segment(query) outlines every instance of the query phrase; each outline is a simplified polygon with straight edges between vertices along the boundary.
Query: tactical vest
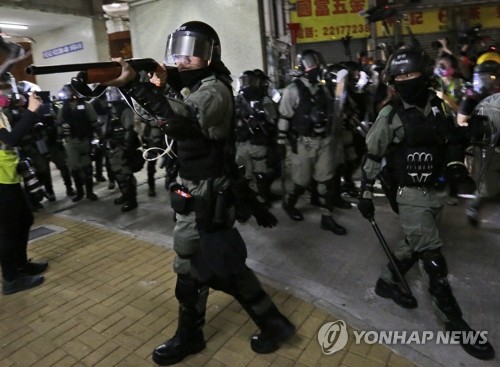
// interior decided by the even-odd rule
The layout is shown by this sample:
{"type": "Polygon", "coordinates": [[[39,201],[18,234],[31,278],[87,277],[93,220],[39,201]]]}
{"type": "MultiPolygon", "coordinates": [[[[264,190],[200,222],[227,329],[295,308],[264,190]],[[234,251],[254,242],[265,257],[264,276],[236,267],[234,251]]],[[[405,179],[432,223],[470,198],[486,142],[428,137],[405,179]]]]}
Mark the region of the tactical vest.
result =
{"type": "Polygon", "coordinates": [[[299,135],[308,136],[322,136],[326,135],[326,130],[328,119],[328,97],[325,92],[324,88],[319,87],[313,96],[310,90],[298,77],[294,82],[298,89],[299,93],[299,103],[291,120],[291,126],[299,135]]]}
{"type": "Polygon", "coordinates": [[[259,103],[263,107],[260,101],[247,101],[243,95],[239,95],[236,100],[237,107],[236,110],[236,126],[235,130],[236,134],[236,141],[241,142],[248,141],[252,144],[257,145],[267,145],[269,141],[269,133],[267,129],[267,122],[265,110],[261,111],[256,110],[252,105],[254,103],[259,103]]]}
{"type": "Polygon", "coordinates": [[[401,143],[392,145],[387,158],[389,167],[396,175],[399,186],[411,186],[432,187],[441,186],[444,182],[443,178],[445,165],[446,134],[449,126],[446,115],[442,107],[442,100],[436,97],[431,100],[432,111],[427,117],[416,107],[405,109],[401,100],[396,100],[393,104],[393,111],[389,118],[390,124],[395,113],[400,118],[404,131],[404,138],[401,143]]]}
{"type": "Polygon", "coordinates": [[[77,101],[75,108],[71,108],[71,104],[69,102],[64,104],[62,112],[63,122],[69,125],[69,133],[71,138],[81,139],[92,138],[93,134],[93,130],[86,111],[85,102],[81,101],[77,101]]]}
{"type": "MultiPolygon", "coordinates": [[[[193,181],[221,177],[224,173],[227,141],[225,139],[215,140],[202,136],[195,138],[182,140],[177,140],[177,155],[179,167],[179,175],[181,178],[193,181]]],[[[201,85],[201,81],[191,88],[191,93],[195,92],[201,85]]],[[[232,126],[229,132],[234,132],[234,126],[232,126]]],[[[234,100],[232,100],[232,107],[234,111],[234,100]]]]}
{"type": "Polygon", "coordinates": [[[109,128],[108,132],[111,143],[123,145],[125,143],[127,130],[123,125],[121,118],[123,112],[128,106],[123,103],[115,103],[110,107],[111,113],[111,117],[109,123],[109,128]]]}

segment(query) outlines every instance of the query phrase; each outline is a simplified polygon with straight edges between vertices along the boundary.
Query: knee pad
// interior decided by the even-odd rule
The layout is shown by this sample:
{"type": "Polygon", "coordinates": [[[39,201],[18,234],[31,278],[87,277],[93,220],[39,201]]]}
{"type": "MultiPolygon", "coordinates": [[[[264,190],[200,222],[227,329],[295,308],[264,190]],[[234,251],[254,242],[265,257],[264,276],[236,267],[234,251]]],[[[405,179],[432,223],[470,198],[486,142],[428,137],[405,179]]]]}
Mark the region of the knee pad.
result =
{"type": "Polygon", "coordinates": [[[439,248],[434,250],[427,250],[419,253],[419,259],[423,262],[424,269],[429,276],[434,279],[439,278],[443,278],[447,276],[448,272],[446,260],[439,248]]]}
{"type": "Polygon", "coordinates": [[[198,299],[199,289],[201,288],[201,284],[194,278],[188,274],[178,274],[177,277],[175,292],[176,297],[180,303],[188,305],[194,305],[198,299]]]}

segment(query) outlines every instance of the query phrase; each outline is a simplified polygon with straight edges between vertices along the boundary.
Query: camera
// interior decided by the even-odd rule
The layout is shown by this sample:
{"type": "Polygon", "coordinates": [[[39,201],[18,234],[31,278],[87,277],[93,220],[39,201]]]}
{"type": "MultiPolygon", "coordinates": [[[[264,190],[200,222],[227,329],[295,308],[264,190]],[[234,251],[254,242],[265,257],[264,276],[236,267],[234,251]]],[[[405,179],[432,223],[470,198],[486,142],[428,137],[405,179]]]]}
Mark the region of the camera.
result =
{"type": "Polygon", "coordinates": [[[480,37],[480,32],[482,28],[482,24],[476,24],[470,28],[465,31],[460,33],[458,39],[459,46],[460,45],[471,45],[475,43],[480,37]]]}
{"type": "Polygon", "coordinates": [[[29,194],[34,196],[38,201],[42,200],[44,196],[44,191],[38,179],[35,174],[35,172],[32,166],[29,157],[19,161],[17,168],[17,172],[23,179],[24,185],[26,190],[29,194]]]}

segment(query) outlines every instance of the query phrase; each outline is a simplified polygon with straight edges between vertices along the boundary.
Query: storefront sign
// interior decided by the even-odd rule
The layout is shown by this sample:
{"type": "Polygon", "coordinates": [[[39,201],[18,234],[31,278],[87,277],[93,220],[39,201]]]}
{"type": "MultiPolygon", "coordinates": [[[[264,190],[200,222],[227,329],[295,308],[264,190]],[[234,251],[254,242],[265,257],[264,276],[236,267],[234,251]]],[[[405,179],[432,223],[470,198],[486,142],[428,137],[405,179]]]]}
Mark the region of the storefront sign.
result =
{"type": "Polygon", "coordinates": [[[366,38],[370,33],[370,26],[366,21],[364,17],[357,13],[368,9],[368,0],[297,0],[295,4],[295,9],[290,12],[291,23],[300,23],[300,26],[297,37],[297,43],[305,43],[323,41],[341,40],[343,37],[350,36],[353,38],[366,38]]]}

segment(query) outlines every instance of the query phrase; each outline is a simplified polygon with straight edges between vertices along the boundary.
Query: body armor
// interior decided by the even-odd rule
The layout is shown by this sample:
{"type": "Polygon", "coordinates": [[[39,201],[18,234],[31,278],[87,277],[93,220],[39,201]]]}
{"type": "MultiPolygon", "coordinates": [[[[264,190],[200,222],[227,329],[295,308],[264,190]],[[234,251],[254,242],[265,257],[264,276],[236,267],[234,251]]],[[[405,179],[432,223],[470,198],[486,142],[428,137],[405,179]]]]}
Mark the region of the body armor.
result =
{"type": "Polygon", "coordinates": [[[63,136],[68,137],[79,139],[91,138],[93,134],[93,130],[90,122],[87,115],[85,107],[85,103],[78,101],[74,110],[69,103],[65,103],[63,107],[63,113],[62,111],[63,121],[62,125],[63,131],[63,136]]]}
{"type": "Polygon", "coordinates": [[[446,128],[448,123],[445,115],[439,107],[439,100],[433,99],[431,103],[433,111],[440,111],[437,113],[432,113],[426,116],[416,107],[404,109],[400,101],[393,106],[396,113],[402,122],[404,131],[404,140],[400,143],[392,147],[388,159],[388,164],[396,173],[399,186],[415,186],[430,187],[442,183],[445,165],[445,158],[446,128]]]}
{"type": "Polygon", "coordinates": [[[267,114],[259,101],[247,101],[244,96],[240,95],[236,97],[236,140],[239,142],[251,141],[249,142],[255,145],[267,145],[269,141],[269,134],[267,126],[267,114]]]}
{"type": "Polygon", "coordinates": [[[319,87],[314,95],[312,95],[308,87],[299,79],[295,79],[294,83],[297,87],[299,91],[300,101],[291,120],[291,124],[296,133],[305,136],[318,136],[322,137],[326,135],[326,131],[328,123],[328,96],[327,96],[324,88],[319,87]]]}

